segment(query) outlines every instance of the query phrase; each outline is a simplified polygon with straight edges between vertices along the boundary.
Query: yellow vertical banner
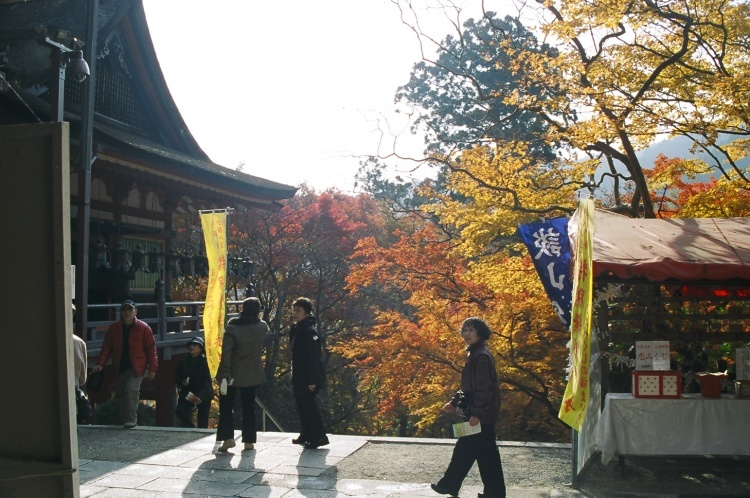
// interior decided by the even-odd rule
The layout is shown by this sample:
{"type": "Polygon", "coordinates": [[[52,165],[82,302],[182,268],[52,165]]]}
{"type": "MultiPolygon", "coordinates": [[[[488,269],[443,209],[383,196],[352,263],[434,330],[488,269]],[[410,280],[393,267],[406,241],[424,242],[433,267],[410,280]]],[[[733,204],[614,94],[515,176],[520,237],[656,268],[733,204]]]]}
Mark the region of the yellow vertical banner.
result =
{"type": "Polygon", "coordinates": [[[571,331],[571,344],[570,348],[571,362],[570,374],[558,416],[564,422],[575,430],[580,430],[585,417],[589,396],[589,375],[593,280],[593,226],[594,204],[592,199],[582,199],[579,203],[576,247],[574,251],[575,257],[572,296],[571,331]]]}
{"type": "Polygon", "coordinates": [[[220,361],[226,309],[226,293],[227,259],[226,212],[207,212],[200,214],[209,268],[209,278],[203,316],[203,323],[205,339],[205,349],[209,370],[212,377],[216,375],[220,361]]]}

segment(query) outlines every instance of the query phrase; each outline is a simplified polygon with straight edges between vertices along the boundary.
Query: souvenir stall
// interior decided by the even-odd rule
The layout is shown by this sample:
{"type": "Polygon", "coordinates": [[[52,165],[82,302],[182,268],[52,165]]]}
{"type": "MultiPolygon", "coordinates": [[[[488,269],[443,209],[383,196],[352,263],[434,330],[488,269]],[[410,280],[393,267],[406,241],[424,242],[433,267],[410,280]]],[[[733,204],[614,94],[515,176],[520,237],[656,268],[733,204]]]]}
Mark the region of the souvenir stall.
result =
{"type": "Polygon", "coordinates": [[[750,403],[747,392],[750,380],[750,218],[708,219],[628,219],[602,211],[596,213],[593,268],[598,294],[596,323],[594,327],[600,346],[598,356],[601,367],[602,413],[592,413],[593,432],[587,440],[607,463],[617,456],[623,471],[626,455],[750,455],[750,437],[745,426],[750,416],[750,403]]]}
{"type": "MultiPolygon", "coordinates": [[[[657,455],[750,455],[750,434],[744,427],[750,418],[750,349],[750,218],[704,219],[633,219],[596,209],[593,216],[592,258],[593,292],[587,408],[579,430],[574,431],[573,482],[599,453],[604,464],[618,457],[623,470],[626,456],[657,455]]],[[[571,254],[575,254],[577,236],[573,221],[578,213],[571,220],[571,254]]]]}

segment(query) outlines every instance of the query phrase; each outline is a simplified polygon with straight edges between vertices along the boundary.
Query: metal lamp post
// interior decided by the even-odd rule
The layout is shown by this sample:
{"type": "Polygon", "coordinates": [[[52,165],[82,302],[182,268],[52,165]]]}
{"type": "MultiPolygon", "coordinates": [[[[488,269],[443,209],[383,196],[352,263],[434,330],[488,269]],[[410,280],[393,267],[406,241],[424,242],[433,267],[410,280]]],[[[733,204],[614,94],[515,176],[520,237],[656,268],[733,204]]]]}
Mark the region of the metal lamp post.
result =
{"type": "Polygon", "coordinates": [[[82,82],[90,73],[89,66],[83,58],[82,50],[78,49],[72,49],[52,40],[45,36],[44,43],[52,47],[53,75],[51,82],[50,89],[51,121],[55,122],[59,122],[63,121],[64,111],[64,87],[67,67],[70,65],[71,73],[77,82],[82,82]]]}

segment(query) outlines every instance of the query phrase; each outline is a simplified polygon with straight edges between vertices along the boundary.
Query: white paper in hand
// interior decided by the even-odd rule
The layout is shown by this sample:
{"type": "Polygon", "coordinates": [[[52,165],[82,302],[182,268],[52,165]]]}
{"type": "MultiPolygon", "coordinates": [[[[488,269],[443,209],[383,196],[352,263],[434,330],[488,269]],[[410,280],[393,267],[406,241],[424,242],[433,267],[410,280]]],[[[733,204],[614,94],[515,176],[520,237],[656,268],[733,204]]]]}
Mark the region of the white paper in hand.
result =
{"type": "Polygon", "coordinates": [[[220,385],[220,394],[222,395],[226,395],[227,393],[227,391],[228,383],[226,378],[223,378],[220,385]]]}
{"type": "Polygon", "coordinates": [[[475,426],[471,426],[468,422],[462,422],[453,424],[454,437],[458,438],[469,435],[477,434],[481,432],[481,424],[476,424],[475,426]]]}

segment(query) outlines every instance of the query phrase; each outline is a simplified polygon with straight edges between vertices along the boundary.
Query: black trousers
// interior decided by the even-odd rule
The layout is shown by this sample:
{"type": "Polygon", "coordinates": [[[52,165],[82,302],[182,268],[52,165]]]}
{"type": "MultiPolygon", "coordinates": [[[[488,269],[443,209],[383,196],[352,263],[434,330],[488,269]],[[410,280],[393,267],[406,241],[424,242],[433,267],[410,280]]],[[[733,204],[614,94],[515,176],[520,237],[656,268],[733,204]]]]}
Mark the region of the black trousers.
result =
{"type": "Polygon", "coordinates": [[[193,423],[192,416],[192,412],[197,408],[197,428],[207,428],[211,403],[211,400],[207,400],[197,405],[196,405],[182,398],[178,400],[175,412],[180,423],[181,427],[196,427],[193,423]]]}
{"type": "Polygon", "coordinates": [[[449,465],[438,485],[457,496],[462,483],[476,460],[484,487],[484,496],[488,498],[498,498],[506,496],[504,476],[499,451],[496,444],[494,425],[488,424],[481,424],[481,433],[459,438],[454,449],[449,465]]]}
{"type": "Polygon", "coordinates": [[[326,437],[321,415],[316,400],[316,394],[311,392],[309,393],[295,395],[295,399],[301,425],[300,438],[304,441],[315,443],[326,437]]]}
{"type": "Polygon", "coordinates": [[[254,407],[256,386],[244,387],[238,387],[228,386],[226,395],[220,395],[219,400],[219,419],[217,433],[217,441],[223,441],[227,439],[234,438],[234,405],[236,396],[239,391],[241,397],[242,417],[242,443],[253,443],[257,442],[257,437],[255,415],[255,405],[254,407]]]}

